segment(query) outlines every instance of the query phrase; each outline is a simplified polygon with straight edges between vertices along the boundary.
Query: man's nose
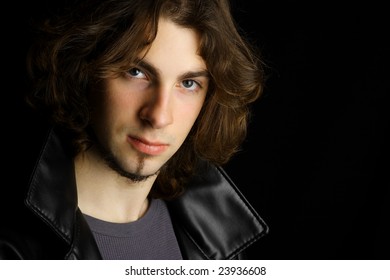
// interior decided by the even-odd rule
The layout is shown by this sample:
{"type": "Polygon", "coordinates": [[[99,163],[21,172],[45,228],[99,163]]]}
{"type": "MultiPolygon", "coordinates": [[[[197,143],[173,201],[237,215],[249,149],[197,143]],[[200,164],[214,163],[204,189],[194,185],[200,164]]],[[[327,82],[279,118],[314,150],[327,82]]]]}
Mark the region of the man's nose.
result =
{"type": "Polygon", "coordinates": [[[150,99],[146,101],[144,106],[140,109],[140,118],[154,128],[159,129],[172,124],[173,120],[173,95],[172,88],[159,86],[156,86],[151,93],[150,99]]]}

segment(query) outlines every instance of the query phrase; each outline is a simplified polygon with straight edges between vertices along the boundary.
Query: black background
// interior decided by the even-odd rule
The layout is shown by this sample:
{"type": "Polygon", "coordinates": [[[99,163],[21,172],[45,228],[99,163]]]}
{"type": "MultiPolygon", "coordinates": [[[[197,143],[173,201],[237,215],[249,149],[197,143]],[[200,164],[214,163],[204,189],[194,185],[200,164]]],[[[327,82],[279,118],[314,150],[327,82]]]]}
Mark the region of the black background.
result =
{"type": "Polygon", "coordinates": [[[269,259],[390,259],[390,231],[389,136],[389,51],[389,17],[384,6],[371,1],[353,2],[346,4],[341,1],[333,3],[328,1],[261,1],[243,2],[236,1],[235,12],[240,24],[250,37],[258,44],[269,67],[268,71],[270,75],[263,97],[254,107],[254,115],[248,138],[241,152],[226,168],[270,227],[269,235],[258,242],[251,252],[252,258],[269,259]]]}
{"type": "MultiPolygon", "coordinates": [[[[242,149],[225,168],[270,228],[269,234],[249,249],[249,257],[253,259],[390,259],[390,243],[389,138],[387,134],[389,129],[389,22],[385,7],[374,2],[352,2],[348,4],[326,1],[237,1],[233,2],[233,11],[242,30],[259,48],[266,63],[268,79],[263,97],[255,103],[247,140],[242,149]]],[[[29,18],[46,11],[47,6],[55,7],[55,1],[19,1],[2,8],[2,49],[4,66],[2,77],[2,141],[8,156],[13,151],[7,151],[7,146],[19,141],[12,136],[23,122],[23,115],[20,110],[20,97],[25,88],[24,57],[30,37],[29,18]]],[[[8,162],[11,168],[17,168],[16,159],[8,162]]],[[[30,139],[27,135],[20,143],[27,146],[30,139]]]]}

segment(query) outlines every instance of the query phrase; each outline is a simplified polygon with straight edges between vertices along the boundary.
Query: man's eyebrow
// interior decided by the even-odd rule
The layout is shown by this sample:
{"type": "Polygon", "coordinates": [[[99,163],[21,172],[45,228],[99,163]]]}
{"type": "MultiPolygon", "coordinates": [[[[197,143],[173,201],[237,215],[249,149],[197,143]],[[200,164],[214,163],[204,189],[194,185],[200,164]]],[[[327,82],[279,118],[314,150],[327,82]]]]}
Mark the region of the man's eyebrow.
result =
{"type": "Polygon", "coordinates": [[[159,78],[160,76],[158,70],[149,63],[143,60],[140,60],[136,62],[136,64],[144,69],[146,69],[149,74],[156,78],[159,78]]]}
{"type": "Polygon", "coordinates": [[[199,71],[190,71],[186,72],[181,75],[180,76],[180,80],[188,79],[192,78],[201,77],[209,78],[210,76],[209,72],[206,70],[201,70],[199,71]]]}
{"type": "MultiPolygon", "coordinates": [[[[208,78],[210,77],[210,73],[206,70],[200,70],[198,71],[188,71],[180,75],[179,78],[181,80],[199,77],[203,77],[208,78]]],[[[157,78],[161,77],[160,76],[159,71],[149,63],[147,61],[143,60],[140,60],[136,62],[136,66],[137,65],[143,68],[148,71],[149,74],[157,78]]]]}

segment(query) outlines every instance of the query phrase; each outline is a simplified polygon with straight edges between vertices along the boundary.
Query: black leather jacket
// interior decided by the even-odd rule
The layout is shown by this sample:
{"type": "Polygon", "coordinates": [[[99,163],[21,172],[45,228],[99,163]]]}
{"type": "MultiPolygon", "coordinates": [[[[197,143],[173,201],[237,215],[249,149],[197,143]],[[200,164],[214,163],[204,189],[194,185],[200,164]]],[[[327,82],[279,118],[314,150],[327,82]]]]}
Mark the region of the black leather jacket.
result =
{"type": "MultiPolygon", "coordinates": [[[[24,204],[15,201],[8,204],[5,210],[12,214],[3,213],[0,223],[0,259],[102,259],[92,234],[82,214],[77,206],[77,197],[74,173],[73,160],[68,157],[61,140],[55,130],[50,130],[40,154],[27,189],[24,204]],[[11,211],[12,207],[19,207],[17,211],[11,211]]],[[[263,236],[267,233],[268,227],[221,168],[203,164],[199,173],[192,181],[184,195],[178,199],[167,203],[181,250],[184,259],[241,259],[246,248],[263,236]]]]}

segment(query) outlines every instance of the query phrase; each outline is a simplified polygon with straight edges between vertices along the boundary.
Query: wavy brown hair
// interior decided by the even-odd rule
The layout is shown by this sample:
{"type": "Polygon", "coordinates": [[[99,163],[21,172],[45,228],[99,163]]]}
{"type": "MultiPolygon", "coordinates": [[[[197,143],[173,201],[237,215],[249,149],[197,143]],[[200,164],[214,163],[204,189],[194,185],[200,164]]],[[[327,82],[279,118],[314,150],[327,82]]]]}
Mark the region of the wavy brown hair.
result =
{"type": "Polygon", "coordinates": [[[200,36],[200,44],[199,53],[206,63],[210,76],[210,83],[205,103],[198,118],[183,145],[162,169],[152,190],[152,196],[168,199],[179,195],[184,189],[184,182],[192,174],[199,159],[208,161],[217,165],[224,165],[238,151],[246,136],[251,104],[260,97],[263,90],[264,76],[263,66],[259,53],[240,32],[231,12],[229,0],[83,0],[68,9],[64,8],[61,13],[42,22],[34,36],[35,42],[32,46],[27,58],[27,68],[31,77],[33,89],[27,100],[32,106],[45,113],[53,124],[65,128],[71,135],[75,154],[88,148],[93,142],[90,132],[90,107],[88,95],[93,93],[105,78],[124,73],[156,37],[159,17],[166,17],[179,25],[196,30],[200,36]]]}

